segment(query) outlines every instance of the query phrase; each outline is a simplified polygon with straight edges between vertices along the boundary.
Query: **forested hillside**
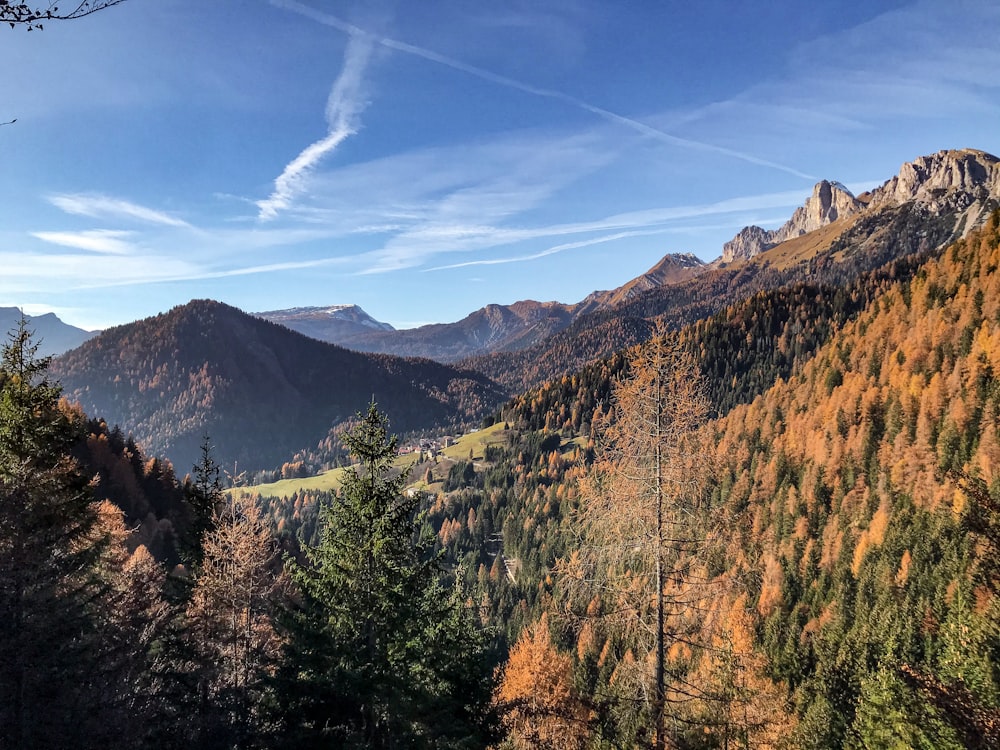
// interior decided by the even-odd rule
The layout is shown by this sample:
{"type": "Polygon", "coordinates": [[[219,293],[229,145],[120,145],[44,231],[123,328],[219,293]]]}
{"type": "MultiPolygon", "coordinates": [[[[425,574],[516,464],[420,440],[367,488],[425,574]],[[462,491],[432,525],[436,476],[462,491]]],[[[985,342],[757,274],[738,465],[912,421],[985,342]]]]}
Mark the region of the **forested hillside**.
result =
{"type": "MultiPolygon", "coordinates": [[[[426,458],[411,475],[391,467],[397,444],[374,405],[342,434],[357,463],[334,493],[263,499],[222,495],[219,468],[205,442],[183,484],[170,463],[148,457],[133,439],[60,400],[24,329],[12,334],[0,372],[3,598],[14,617],[5,622],[0,687],[7,697],[3,738],[13,747],[58,747],[76,725],[83,745],[274,747],[319,743],[374,747],[405,735],[417,746],[773,748],[995,747],[1000,740],[1000,475],[1000,211],[984,227],[940,252],[907,254],[869,272],[768,288],[676,331],[662,326],[644,342],[517,397],[495,413],[495,438],[463,458],[426,458]],[[43,703],[56,712],[46,725],[28,718],[43,703]],[[43,649],[43,633],[70,648],[43,649]]],[[[206,329],[170,323],[153,352],[182,351],[206,329]]],[[[192,309],[239,323],[247,316],[209,303],[192,309]]],[[[238,330],[252,352],[274,326],[238,330]]],[[[201,353],[227,351],[220,339],[208,338],[201,353]]],[[[168,379],[145,384],[171,392],[168,379]]]]}
{"type": "Polygon", "coordinates": [[[315,446],[335,425],[349,419],[374,398],[391,410],[397,430],[472,421],[499,402],[501,390],[485,377],[425,360],[406,360],[385,355],[364,355],[320,342],[213,301],[196,301],[155,317],[109,330],[54,362],[53,371],[68,395],[88,412],[120,425],[154,455],[169,457],[177,466],[188,467],[196,461],[203,436],[210,434],[221,462],[249,469],[278,467],[298,450],[315,446]]]}
{"type": "Polygon", "coordinates": [[[402,494],[402,478],[390,470],[397,445],[374,403],[343,438],[360,468],[347,470],[337,501],[322,508],[316,542],[283,548],[255,502],[223,496],[220,471],[206,442],[190,479],[178,483],[169,465],[144,457],[133,441],[64,401],[23,322],[9,337],[0,357],[0,613],[0,747],[12,749],[370,747],[485,747],[496,738],[498,712],[492,702],[494,658],[482,627],[457,587],[446,588],[447,577],[431,538],[419,532],[416,498],[402,494]]]}
{"type": "MultiPolygon", "coordinates": [[[[1000,231],[996,214],[985,229],[906,272],[885,270],[858,287],[825,292],[803,285],[754,298],[679,334],[680,347],[701,362],[710,396],[720,416],[686,439],[686,466],[699,490],[690,546],[671,549],[672,569],[685,573],[671,584],[666,688],[671,740],[687,747],[722,747],[735,742],[755,747],[991,747],[996,740],[998,694],[996,557],[998,427],[997,346],[1000,341],[1000,231]]],[[[515,745],[532,746],[539,736],[568,735],[578,742],[624,742],[621,732],[653,737],[649,702],[654,667],[635,632],[614,623],[606,595],[583,596],[560,572],[581,548],[580,510],[593,500],[592,464],[615,421],[619,384],[635,377],[633,357],[616,357],[512,402],[500,415],[510,425],[508,445],[483,456],[483,464],[459,467],[430,510],[440,541],[475,583],[473,597],[515,640],[504,688],[515,745]],[[547,703],[539,684],[553,685],[561,703],[547,703]]],[[[637,568],[629,585],[656,591],[637,568]]]]}

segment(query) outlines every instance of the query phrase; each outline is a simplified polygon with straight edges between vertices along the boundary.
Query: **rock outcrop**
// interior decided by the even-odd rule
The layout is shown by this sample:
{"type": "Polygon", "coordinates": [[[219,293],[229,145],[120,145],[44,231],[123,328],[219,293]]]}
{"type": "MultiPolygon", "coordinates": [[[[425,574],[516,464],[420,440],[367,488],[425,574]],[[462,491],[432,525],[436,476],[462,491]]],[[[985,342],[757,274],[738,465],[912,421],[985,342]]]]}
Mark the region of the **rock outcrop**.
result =
{"type": "Polygon", "coordinates": [[[751,225],[744,228],[731,240],[723,246],[722,262],[728,263],[738,259],[749,259],[774,246],[772,236],[774,232],[762,228],[756,225],[751,225]]]}
{"type": "Polygon", "coordinates": [[[858,214],[863,211],[875,211],[916,201],[935,214],[954,214],[956,231],[962,236],[981,223],[1000,198],[1000,159],[983,151],[971,149],[941,151],[904,164],[897,175],[859,200],[840,183],[823,181],[815,185],[812,196],[778,230],[766,230],[756,226],[745,227],[723,247],[722,262],[730,262],[739,259],[748,259],[785,241],[818,229],[839,219],[858,214]]]}
{"type": "Polygon", "coordinates": [[[780,243],[823,227],[841,218],[856,214],[866,205],[860,201],[842,184],[823,180],[815,185],[811,196],[804,205],[796,209],[789,221],[777,230],[766,230],[757,226],[747,226],[724,246],[722,260],[727,263],[737,259],[748,259],[780,243]]]}
{"type": "Polygon", "coordinates": [[[902,165],[898,174],[879,187],[872,191],[869,206],[874,207],[898,205],[911,200],[918,200],[932,207],[954,207],[956,195],[966,194],[971,200],[990,198],[1000,198],[1000,159],[983,151],[971,149],[941,151],[902,165]]]}

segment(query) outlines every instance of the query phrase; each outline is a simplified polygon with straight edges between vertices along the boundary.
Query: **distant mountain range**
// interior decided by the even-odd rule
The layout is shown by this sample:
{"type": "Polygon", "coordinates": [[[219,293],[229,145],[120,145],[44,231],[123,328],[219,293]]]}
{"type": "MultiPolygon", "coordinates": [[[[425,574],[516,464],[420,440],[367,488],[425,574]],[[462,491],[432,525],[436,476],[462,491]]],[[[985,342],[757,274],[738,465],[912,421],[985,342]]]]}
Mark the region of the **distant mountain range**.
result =
{"type": "Polygon", "coordinates": [[[823,179],[784,225],[773,231],[749,225],[723,246],[720,257],[707,265],[691,254],[669,254],[647,272],[615,290],[595,292],[579,303],[521,301],[510,305],[488,305],[457,322],[397,331],[378,323],[354,306],[347,308],[367,321],[364,325],[344,325],[337,315],[317,316],[317,307],[260,314],[314,337],[360,351],[422,357],[479,368],[513,388],[526,387],[614,350],[615,345],[644,339],[650,329],[645,321],[659,316],[676,325],[695,320],[749,294],[800,279],[832,279],[867,271],[893,258],[913,252],[941,247],[981,224],[1000,198],[1000,159],[979,150],[944,150],[903,165],[898,175],[871,192],[855,197],[843,184],[823,179]],[[540,368],[535,376],[524,374],[540,368]]]}
{"type": "MultiPolygon", "coordinates": [[[[74,348],[93,337],[97,333],[84,330],[65,323],[52,312],[37,316],[25,316],[29,327],[35,334],[35,338],[39,343],[38,355],[43,356],[54,356],[74,348]]],[[[0,330],[5,332],[16,328],[21,317],[21,310],[15,307],[0,308],[0,330]]]]}
{"type": "Polygon", "coordinates": [[[455,323],[425,325],[414,329],[396,330],[389,325],[374,320],[358,307],[351,305],[328,308],[298,308],[258,313],[262,317],[323,341],[338,344],[357,351],[424,357],[447,363],[485,353],[518,351],[538,343],[570,326],[575,320],[589,313],[610,308],[649,289],[690,279],[707,267],[693,254],[672,254],[666,256],[647,272],[615,290],[595,292],[577,304],[524,300],[509,305],[489,304],[455,323]]]}

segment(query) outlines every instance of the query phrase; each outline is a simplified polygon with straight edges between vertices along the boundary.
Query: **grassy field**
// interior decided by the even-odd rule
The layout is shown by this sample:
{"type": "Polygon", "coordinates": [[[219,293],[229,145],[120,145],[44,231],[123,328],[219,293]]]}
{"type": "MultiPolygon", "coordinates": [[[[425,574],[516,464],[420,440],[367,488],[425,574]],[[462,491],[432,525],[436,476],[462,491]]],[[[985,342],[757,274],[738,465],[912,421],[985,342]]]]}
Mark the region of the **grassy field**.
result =
{"type": "Polygon", "coordinates": [[[341,486],[341,479],[344,469],[336,468],[312,477],[285,479],[270,483],[229,489],[226,493],[244,493],[258,495],[262,497],[290,497],[294,492],[334,491],[341,486]]]}
{"type": "MultiPolygon", "coordinates": [[[[424,486],[422,472],[417,478],[417,487],[433,491],[447,473],[451,466],[459,460],[468,460],[471,452],[474,460],[482,460],[486,446],[504,442],[505,432],[503,422],[487,428],[462,436],[451,445],[440,452],[438,462],[431,466],[433,475],[437,481],[428,486],[424,486]]],[[[263,497],[289,497],[294,493],[328,491],[333,491],[340,488],[344,470],[339,468],[327,471],[312,477],[285,479],[270,483],[233,489],[226,491],[259,495],[263,497]]],[[[411,453],[397,456],[394,465],[401,470],[409,468],[415,464],[416,457],[411,453]]]]}

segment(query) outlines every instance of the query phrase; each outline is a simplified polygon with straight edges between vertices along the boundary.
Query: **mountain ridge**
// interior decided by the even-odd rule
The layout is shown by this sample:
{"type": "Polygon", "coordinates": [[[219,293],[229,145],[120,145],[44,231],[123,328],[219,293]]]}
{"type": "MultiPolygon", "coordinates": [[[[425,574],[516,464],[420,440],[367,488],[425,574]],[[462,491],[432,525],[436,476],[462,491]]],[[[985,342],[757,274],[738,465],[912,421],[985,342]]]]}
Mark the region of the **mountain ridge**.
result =
{"type": "MultiPolygon", "coordinates": [[[[38,355],[43,356],[56,356],[75,348],[96,335],[97,332],[88,331],[66,323],[52,312],[36,316],[24,315],[30,330],[35,332],[35,340],[39,343],[38,355]]],[[[0,330],[9,331],[16,327],[22,315],[22,311],[16,307],[0,307],[0,330]]]]}
{"type": "Polygon", "coordinates": [[[613,308],[594,310],[544,341],[515,352],[495,352],[462,359],[458,364],[484,373],[515,392],[532,388],[547,380],[565,375],[616,350],[647,340],[657,320],[674,329],[710,315],[753,294],[804,280],[840,285],[902,257],[936,252],[985,222],[990,213],[1000,207],[1000,160],[984,152],[967,149],[942,152],[915,160],[912,179],[904,168],[903,187],[896,187],[892,180],[858,199],[865,208],[805,234],[795,236],[754,255],[727,263],[719,258],[686,282],[654,288],[617,303],[613,308]],[[891,196],[912,197],[898,204],[891,196]]]}
{"type": "Polygon", "coordinates": [[[1000,199],[1000,160],[984,151],[969,148],[944,150],[902,164],[898,173],[880,186],[857,197],[836,180],[820,180],[810,195],[779,229],[769,230],[753,225],[745,227],[723,246],[721,256],[706,264],[690,253],[668,253],[652,268],[614,290],[593,292],[578,303],[522,301],[509,305],[488,304],[454,323],[441,323],[396,331],[359,327],[329,333],[298,326],[303,333],[359,351],[426,357],[448,363],[471,361],[478,357],[503,356],[538,346],[547,339],[559,336],[589,315],[603,315],[621,306],[628,306],[646,294],[671,294],[670,287],[692,283],[705,273],[765,256],[766,261],[781,267],[800,265],[807,275],[809,260],[835,245],[863,217],[895,209],[909,202],[918,202],[932,217],[951,216],[951,240],[984,223],[991,202],[1000,199]]]}
{"type": "Polygon", "coordinates": [[[210,434],[220,463],[265,468],[281,463],[299,450],[311,448],[327,437],[332,427],[351,419],[374,398],[393,416],[393,428],[403,431],[438,425],[455,425],[476,419],[505,394],[484,376],[431,361],[358,353],[316,340],[212,300],[195,300],[160,315],[110,329],[53,361],[52,374],[62,382],[67,397],[80,403],[84,410],[128,430],[151,453],[168,457],[183,471],[195,462],[203,435],[210,434]]]}
{"type": "Polygon", "coordinates": [[[544,302],[522,300],[509,304],[489,303],[456,322],[430,324],[410,329],[396,330],[385,324],[387,328],[338,326],[312,323],[318,317],[311,312],[329,308],[300,308],[256,314],[262,317],[323,341],[337,344],[356,351],[428,358],[445,363],[453,363],[477,354],[521,350],[561,331],[582,315],[611,306],[657,286],[682,282],[697,275],[708,266],[691,253],[668,254],[642,275],[613,290],[595,291],[578,303],[544,302]]]}

